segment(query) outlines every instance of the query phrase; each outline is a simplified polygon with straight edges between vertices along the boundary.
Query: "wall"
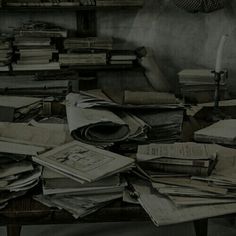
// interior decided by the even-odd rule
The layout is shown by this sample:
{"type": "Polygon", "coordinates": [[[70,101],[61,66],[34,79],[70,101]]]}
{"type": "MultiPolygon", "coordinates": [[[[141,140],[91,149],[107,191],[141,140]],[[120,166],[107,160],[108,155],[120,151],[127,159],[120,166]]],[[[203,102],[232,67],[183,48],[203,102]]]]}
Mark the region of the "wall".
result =
{"type": "MultiPolygon", "coordinates": [[[[144,46],[152,48],[155,52],[155,56],[163,72],[174,87],[177,79],[177,72],[184,68],[213,68],[215,63],[216,49],[220,38],[222,34],[226,33],[230,34],[225,51],[225,55],[224,66],[228,68],[230,77],[229,79],[230,89],[236,93],[236,44],[235,40],[236,34],[236,1],[232,1],[231,5],[225,9],[209,14],[198,13],[194,14],[188,13],[183,10],[176,7],[172,0],[145,0],[145,4],[144,8],[138,11],[134,10],[110,11],[105,10],[97,13],[98,19],[98,31],[99,35],[105,35],[115,37],[130,43],[135,46],[144,46]]],[[[58,22],[59,25],[72,29],[76,28],[75,13],[61,11],[59,12],[54,12],[10,13],[1,13],[0,18],[1,25],[0,26],[1,31],[11,31],[11,27],[18,25],[23,21],[30,19],[33,20],[38,19],[53,22],[58,22]]]]}
{"type": "Polygon", "coordinates": [[[236,23],[236,1],[233,1],[226,9],[207,14],[200,13],[194,14],[189,13],[177,8],[174,4],[172,0],[146,0],[144,8],[137,12],[122,11],[118,12],[102,12],[98,14],[99,24],[99,32],[108,36],[112,36],[132,42],[138,46],[143,45],[153,48],[157,60],[163,72],[174,87],[176,83],[177,77],[177,72],[184,68],[214,68],[215,63],[216,51],[221,35],[226,33],[231,34],[225,49],[224,58],[224,67],[229,68],[229,79],[230,89],[236,92],[236,23]]]}

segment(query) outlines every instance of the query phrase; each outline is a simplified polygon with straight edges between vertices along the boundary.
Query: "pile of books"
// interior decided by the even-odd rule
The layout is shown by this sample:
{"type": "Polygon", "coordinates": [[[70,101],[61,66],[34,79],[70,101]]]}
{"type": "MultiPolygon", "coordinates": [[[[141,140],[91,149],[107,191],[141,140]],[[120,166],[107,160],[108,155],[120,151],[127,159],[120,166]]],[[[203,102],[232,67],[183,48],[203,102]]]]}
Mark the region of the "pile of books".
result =
{"type": "MultiPolygon", "coordinates": [[[[41,168],[33,164],[29,159],[29,155],[33,153],[33,150],[27,149],[25,145],[20,145],[12,143],[2,142],[1,140],[0,145],[0,154],[1,158],[0,165],[1,170],[0,179],[0,209],[4,207],[8,204],[8,201],[14,198],[19,197],[27,193],[27,191],[31,189],[37,185],[39,181],[39,178],[41,174],[41,168]]],[[[34,150],[36,151],[40,151],[40,148],[34,150]]]]}
{"type": "Polygon", "coordinates": [[[113,42],[112,38],[107,38],[91,37],[89,38],[69,38],[64,41],[64,47],[67,52],[68,53],[63,53],[59,55],[59,61],[61,66],[68,66],[89,65],[87,66],[94,65],[106,65],[107,63],[107,50],[108,50],[112,49],[113,43],[113,42]]]}
{"type": "Polygon", "coordinates": [[[117,199],[122,197],[122,194],[127,183],[121,181],[119,175],[114,175],[110,177],[105,178],[98,181],[86,184],[82,184],[63,175],[57,173],[45,167],[44,166],[42,176],[43,194],[36,196],[35,195],[35,199],[48,206],[62,208],[73,214],[74,218],[82,217],[90,213],[95,211],[117,199]]]}
{"type": "Polygon", "coordinates": [[[130,158],[97,148],[93,146],[75,141],[64,145],[43,154],[33,158],[34,161],[44,167],[42,178],[43,180],[43,194],[35,197],[35,199],[47,205],[65,209],[73,214],[76,218],[84,216],[104,206],[114,200],[122,197],[126,183],[119,178],[119,173],[130,170],[134,164],[134,160],[130,158]]]}
{"type": "Polygon", "coordinates": [[[27,37],[19,36],[15,36],[14,46],[16,47],[16,53],[18,56],[17,64],[13,64],[13,70],[17,71],[18,70],[36,70],[45,69],[49,70],[50,69],[57,68],[58,67],[58,63],[53,62],[53,54],[57,54],[59,52],[55,49],[55,45],[51,45],[51,41],[50,38],[27,37]]]}
{"type": "MultiPolygon", "coordinates": [[[[214,78],[214,74],[211,70],[205,69],[187,69],[179,72],[179,82],[182,94],[185,99],[191,102],[196,102],[200,103],[213,101],[214,99],[215,85],[214,78]]],[[[227,82],[224,77],[221,82],[220,91],[221,89],[221,97],[222,99],[226,99],[228,97],[227,82]]]]}
{"type": "Polygon", "coordinates": [[[72,66],[89,65],[87,66],[96,65],[106,65],[106,53],[69,53],[65,54],[59,54],[59,60],[60,66],[72,66]]]}
{"type": "Polygon", "coordinates": [[[110,52],[109,61],[110,64],[113,65],[132,65],[137,59],[137,57],[134,51],[129,51],[121,50],[119,51],[115,50],[110,52]]]}
{"type": "Polygon", "coordinates": [[[13,51],[12,47],[12,43],[10,39],[6,37],[2,36],[0,36],[0,71],[9,71],[9,65],[11,64],[13,51]]]}
{"type": "Polygon", "coordinates": [[[208,147],[207,144],[189,143],[175,143],[173,144],[157,144],[141,145],[138,147],[137,158],[141,166],[145,169],[161,172],[167,173],[178,174],[192,175],[199,176],[209,176],[214,168],[216,164],[217,160],[217,155],[208,151],[208,147]]]}
{"type": "Polygon", "coordinates": [[[0,121],[3,122],[22,122],[27,121],[39,113],[42,106],[42,100],[39,98],[29,97],[9,96],[5,96],[1,95],[0,98],[0,121]]]}
{"type": "Polygon", "coordinates": [[[90,50],[94,49],[105,50],[111,50],[113,47],[113,39],[111,38],[93,37],[90,37],[88,38],[67,38],[64,42],[64,48],[69,51],[81,50],[86,49],[90,50]]]}
{"type": "Polygon", "coordinates": [[[59,63],[55,61],[56,56],[58,53],[54,44],[51,43],[51,38],[63,37],[66,36],[66,31],[61,29],[62,28],[47,23],[41,22],[30,22],[23,25],[21,28],[15,29],[15,38],[14,45],[16,49],[16,52],[18,56],[17,63],[13,65],[13,71],[38,70],[56,70],[60,69],[59,63]]]}
{"type": "Polygon", "coordinates": [[[132,184],[138,197],[139,202],[150,216],[153,221],[157,226],[187,222],[203,218],[207,218],[234,213],[236,209],[235,180],[235,158],[236,150],[213,144],[181,143],[174,146],[159,146],[155,145],[140,147],[138,154],[138,159],[142,162],[151,162],[155,165],[157,160],[169,162],[171,159],[172,171],[167,171],[163,172],[159,171],[140,170],[142,173],[150,182],[133,179],[132,184]],[[187,170],[189,166],[194,167],[198,162],[204,164],[206,169],[209,161],[216,161],[214,169],[208,173],[210,175],[203,176],[199,173],[178,172],[179,168],[177,163],[181,160],[183,168],[187,170]]]}

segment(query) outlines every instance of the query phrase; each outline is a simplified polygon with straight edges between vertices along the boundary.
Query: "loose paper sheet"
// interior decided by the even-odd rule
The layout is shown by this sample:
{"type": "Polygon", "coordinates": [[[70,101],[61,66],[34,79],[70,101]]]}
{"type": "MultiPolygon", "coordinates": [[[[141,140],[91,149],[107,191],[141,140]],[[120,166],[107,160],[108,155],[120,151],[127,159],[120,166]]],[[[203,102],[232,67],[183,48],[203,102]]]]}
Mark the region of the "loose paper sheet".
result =
{"type": "Polygon", "coordinates": [[[212,152],[209,152],[209,151],[206,144],[201,144],[188,142],[186,143],[162,144],[157,144],[141,145],[138,147],[137,160],[140,161],[148,161],[164,157],[180,159],[185,159],[192,160],[203,159],[201,160],[211,159],[215,157],[217,153],[212,150],[212,152]]]}
{"type": "Polygon", "coordinates": [[[134,181],[132,184],[139,195],[139,201],[140,203],[149,215],[154,223],[154,224],[158,226],[175,224],[180,223],[207,218],[229,214],[236,213],[236,203],[221,204],[213,205],[215,204],[210,205],[198,206],[177,208],[169,199],[153,191],[149,185],[145,182],[134,181]]]}

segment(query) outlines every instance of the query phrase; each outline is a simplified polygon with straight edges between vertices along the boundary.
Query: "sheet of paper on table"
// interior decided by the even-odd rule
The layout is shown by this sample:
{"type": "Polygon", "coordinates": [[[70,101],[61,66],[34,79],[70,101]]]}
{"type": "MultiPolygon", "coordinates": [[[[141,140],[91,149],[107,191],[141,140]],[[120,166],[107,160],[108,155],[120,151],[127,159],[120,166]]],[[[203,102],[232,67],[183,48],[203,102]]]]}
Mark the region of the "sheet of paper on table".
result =
{"type": "Polygon", "coordinates": [[[152,188],[148,184],[147,182],[139,181],[132,181],[132,185],[139,196],[139,202],[150,216],[155,225],[160,226],[180,223],[207,218],[234,213],[235,213],[236,209],[236,203],[218,204],[202,205],[183,207],[180,208],[175,206],[171,200],[157,192],[153,192],[152,188]]]}

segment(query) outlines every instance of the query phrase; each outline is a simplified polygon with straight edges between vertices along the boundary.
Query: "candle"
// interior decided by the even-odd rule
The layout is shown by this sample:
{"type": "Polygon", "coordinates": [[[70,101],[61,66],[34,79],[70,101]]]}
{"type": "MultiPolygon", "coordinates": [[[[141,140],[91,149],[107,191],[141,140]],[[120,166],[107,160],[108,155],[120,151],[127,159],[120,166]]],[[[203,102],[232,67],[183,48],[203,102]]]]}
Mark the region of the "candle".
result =
{"type": "Polygon", "coordinates": [[[228,35],[223,35],[221,38],[217,51],[216,63],[215,70],[216,73],[220,73],[222,70],[222,66],[223,52],[224,46],[227,39],[228,35]]]}

